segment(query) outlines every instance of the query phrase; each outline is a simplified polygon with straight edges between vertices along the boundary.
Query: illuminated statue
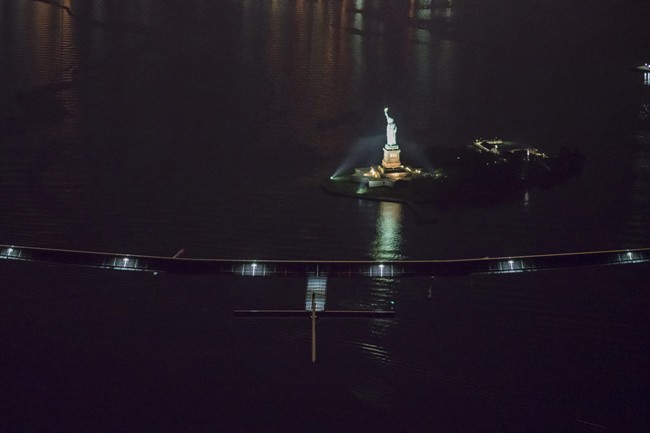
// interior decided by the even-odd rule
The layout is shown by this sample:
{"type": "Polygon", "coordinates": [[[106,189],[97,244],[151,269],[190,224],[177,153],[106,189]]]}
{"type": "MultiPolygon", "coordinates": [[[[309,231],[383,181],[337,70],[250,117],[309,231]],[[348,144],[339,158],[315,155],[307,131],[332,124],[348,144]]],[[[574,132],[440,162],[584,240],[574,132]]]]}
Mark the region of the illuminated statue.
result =
{"type": "Polygon", "coordinates": [[[396,139],[397,128],[393,118],[388,115],[388,108],[385,108],[384,111],[387,121],[387,144],[393,146],[397,146],[396,139]]]}

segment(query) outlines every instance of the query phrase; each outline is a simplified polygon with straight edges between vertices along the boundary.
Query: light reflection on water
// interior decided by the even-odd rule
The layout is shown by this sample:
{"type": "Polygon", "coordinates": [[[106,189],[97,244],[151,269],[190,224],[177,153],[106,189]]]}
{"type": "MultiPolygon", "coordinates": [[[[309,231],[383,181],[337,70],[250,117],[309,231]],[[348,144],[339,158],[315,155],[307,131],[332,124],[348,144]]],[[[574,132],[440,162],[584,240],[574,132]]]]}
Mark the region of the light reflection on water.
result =
{"type": "Polygon", "coordinates": [[[402,258],[402,220],[403,204],[395,202],[389,202],[381,201],[378,207],[378,214],[376,224],[376,234],[371,247],[371,255],[374,260],[398,260],[402,258]]]}
{"type": "MultiPolygon", "coordinates": [[[[358,347],[369,356],[381,364],[390,364],[392,360],[391,352],[387,345],[388,340],[392,331],[398,327],[399,319],[399,315],[390,319],[369,319],[367,326],[367,333],[360,335],[360,339],[354,341],[354,345],[358,347]]],[[[383,278],[372,278],[369,284],[367,296],[360,304],[360,308],[371,310],[396,310],[395,300],[399,284],[399,281],[391,278],[383,278]]]]}
{"type": "MultiPolygon", "coordinates": [[[[402,258],[402,217],[403,207],[402,203],[383,201],[379,203],[376,225],[376,234],[371,246],[371,257],[375,260],[398,260],[402,258]]],[[[384,344],[385,338],[396,324],[397,318],[391,319],[373,319],[369,325],[369,338],[371,342],[358,343],[359,347],[366,353],[381,363],[390,362],[391,358],[389,350],[384,344]]],[[[398,285],[398,281],[392,278],[380,277],[371,279],[370,293],[368,298],[369,308],[374,309],[392,309],[396,307],[394,302],[398,285]]]]}

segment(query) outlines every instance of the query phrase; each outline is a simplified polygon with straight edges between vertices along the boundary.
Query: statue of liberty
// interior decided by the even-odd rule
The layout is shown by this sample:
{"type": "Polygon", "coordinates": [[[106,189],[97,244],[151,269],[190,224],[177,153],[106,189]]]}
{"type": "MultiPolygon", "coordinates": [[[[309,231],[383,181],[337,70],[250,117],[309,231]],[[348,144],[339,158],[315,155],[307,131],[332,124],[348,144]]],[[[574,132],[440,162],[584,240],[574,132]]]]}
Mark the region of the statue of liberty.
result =
{"type": "Polygon", "coordinates": [[[387,145],[393,146],[397,146],[396,139],[397,128],[393,118],[388,115],[388,108],[385,108],[384,111],[387,121],[387,145]]]}

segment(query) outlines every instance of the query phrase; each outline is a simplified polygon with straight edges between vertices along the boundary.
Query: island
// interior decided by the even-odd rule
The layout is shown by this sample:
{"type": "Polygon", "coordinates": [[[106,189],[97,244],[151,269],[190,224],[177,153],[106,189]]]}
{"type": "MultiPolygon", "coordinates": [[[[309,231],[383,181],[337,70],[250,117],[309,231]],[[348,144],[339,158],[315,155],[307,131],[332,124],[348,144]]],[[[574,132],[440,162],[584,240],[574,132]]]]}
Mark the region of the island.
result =
{"type": "Polygon", "coordinates": [[[579,173],[584,163],[584,158],[579,152],[563,149],[556,155],[550,155],[534,147],[518,143],[508,142],[498,139],[477,139],[462,148],[450,148],[438,147],[426,150],[435,170],[431,171],[401,163],[401,150],[397,142],[397,126],[394,119],[389,115],[389,110],[385,107],[384,112],[387,121],[386,142],[383,147],[383,158],[379,164],[368,167],[355,168],[354,172],[332,176],[322,184],[324,189],[332,194],[355,197],[367,200],[392,201],[404,203],[420,214],[423,206],[432,205],[437,209],[446,209],[454,206],[481,203],[489,203],[509,198],[515,193],[532,186],[551,185],[579,173]]]}

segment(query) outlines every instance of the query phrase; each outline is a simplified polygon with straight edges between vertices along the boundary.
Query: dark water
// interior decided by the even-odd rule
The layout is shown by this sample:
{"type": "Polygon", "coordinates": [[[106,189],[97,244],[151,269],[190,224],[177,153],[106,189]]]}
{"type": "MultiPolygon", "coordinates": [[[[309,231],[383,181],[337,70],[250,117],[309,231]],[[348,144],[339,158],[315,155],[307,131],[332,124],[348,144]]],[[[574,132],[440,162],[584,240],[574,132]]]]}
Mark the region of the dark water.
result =
{"type": "Polygon", "coordinates": [[[2,113],[5,119],[27,113],[27,133],[2,136],[0,197],[3,203],[0,238],[7,243],[173,255],[182,246],[193,256],[259,258],[375,258],[379,226],[383,220],[394,220],[393,244],[384,248],[383,256],[416,258],[461,257],[646,246],[648,237],[648,145],[638,143],[635,120],[648,91],[641,74],[630,69],[647,61],[647,2],[598,2],[568,5],[563,2],[499,2],[493,6],[471,1],[433,2],[430,9],[418,8],[419,2],[379,2],[243,1],[164,3],[99,1],[71,3],[76,19],[54,6],[32,1],[8,1],[2,6],[2,113]],[[459,147],[480,136],[522,141],[551,152],[564,146],[581,150],[588,160],[583,175],[551,190],[531,189],[503,202],[441,213],[439,224],[422,225],[401,205],[384,205],[328,196],[319,184],[341,166],[380,161],[385,126],[382,107],[392,106],[406,163],[436,166],[420,157],[429,145],[459,147]]]}
{"type": "MultiPolygon", "coordinates": [[[[57,6],[26,0],[6,0],[0,6],[0,243],[167,255],[185,247],[187,256],[274,259],[454,258],[646,247],[650,236],[650,141],[637,118],[650,89],[632,68],[650,61],[650,3],[646,1],[301,1],[67,1],[73,16],[57,6]],[[569,146],[587,157],[583,173],[551,188],[531,188],[496,202],[428,212],[438,217],[437,224],[424,224],[401,204],[366,202],[326,194],[319,184],[339,169],[380,162],[387,105],[393,110],[405,162],[431,168],[437,163],[422,157],[429,146],[459,147],[480,136],[520,141],[550,152],[569,146]]],[[[305,281],[216,280],[202,277],[140,276],[2,263],[2,279],[7,288],[2,321],[4,376],[11,391],[2,403],[8,431],[205,430],[275,431],[313,429],[317,431],[347,430],[600,431],[589,422],[615,430],[633,430],[648,419],[648,306],[646,265],[590,269],[515,276],[448,280],[329,280],[327,306],[342,308],[397,308],[398,320],[322,322],[320,362],[314,367],[307,362],[308,330],[306,323],[238,321],[229,317],[232,308],[300,308],[304,303],[305,281]]]]}
{"type": "Polygon", "coordinates": [[[295,279],[230,279],[102,271],[8,262],[2,266],[2,420],[3,431],[381,431],[392,432],[415,431],[571,431],[644,431],[648,421],[650,379],[647,366],[650,359],[648,307],[648,265],[633,265],[455,279],[361,280],[328,280],[327,308],[385,308],[394,300],[396,319],[318,319],[318,361],[310,363],[309,322],[304,319],[233,319],[232,309],[304,307],[305,283],[295,279]]]}

